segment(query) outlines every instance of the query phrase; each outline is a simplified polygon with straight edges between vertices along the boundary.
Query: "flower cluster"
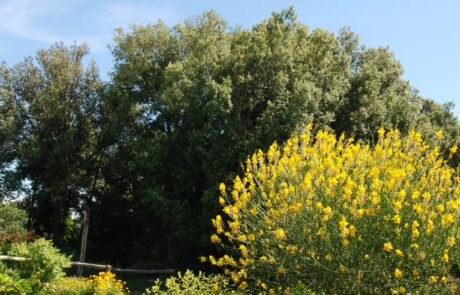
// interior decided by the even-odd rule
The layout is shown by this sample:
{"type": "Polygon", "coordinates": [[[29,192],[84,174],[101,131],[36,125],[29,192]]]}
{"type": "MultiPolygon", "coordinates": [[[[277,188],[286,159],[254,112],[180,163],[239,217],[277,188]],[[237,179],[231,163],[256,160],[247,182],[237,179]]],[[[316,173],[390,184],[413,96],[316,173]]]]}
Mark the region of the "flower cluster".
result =
{"type": "MultiPolygon", "coordinates": [[[[450,275],[452,264],[458,257],[458,220],[460,209],[460,193],[459,178],[442,157],[438,147],[431,147],[424,143],[420,134],[413,131],[403,138],[397,130],[388,131],[379,130],[378,142],[372,146],[324,131],[312,134],[310,124],[303,133],[290,139],[280,148],[275,142],[266,153],[259,150],[246,161],[244,178],[236,177],[231,188],[221,184],[219,201],[223,208],[224,216],[216,216],[213,220],[215,231],[211,238],[212,242],[223,244],[228,253],[221,257],[203,257],[202,260],[224,268],[226,272],[239,287],[264,289],[269,293],[289,292],[290,287],[300,283],[316,291],[338,294],[364,293],[369,294],[400,294],[422,290],[456,292],[455,278],[450,275]]],[[[457,150],[453,146],[451,154],[457,150]]]]}
{"type": "Polygon", "coordinates": [[[129,293],[129,291],[126,287],[126,282],[122,281],[123,280],[116,279],[115,274],[108,272],[101,272],[97,275],[90,276],[88,280],[95,285],[95,295],[122,294],[129,293]]]}
{"type": "Polygon", "coordinates": [[[126,286],[125,282],[117,279],[113,273],[109,272],[101,272],[97,275],[93,275],[88,278],[64,277],[54,280],[46,287],[44,294],[57,295],[71,294],[78,295],[114,295],[129,294],[129,290],[126,286]]]}
{"type": "Polygon", "coordinates": [[[90,295],[94,294],[94,287],[93,283],[89,280],[75,277],[62,277],[52,281],[48,285],[44,290],[43,294],[56,295],[90,295]]]}

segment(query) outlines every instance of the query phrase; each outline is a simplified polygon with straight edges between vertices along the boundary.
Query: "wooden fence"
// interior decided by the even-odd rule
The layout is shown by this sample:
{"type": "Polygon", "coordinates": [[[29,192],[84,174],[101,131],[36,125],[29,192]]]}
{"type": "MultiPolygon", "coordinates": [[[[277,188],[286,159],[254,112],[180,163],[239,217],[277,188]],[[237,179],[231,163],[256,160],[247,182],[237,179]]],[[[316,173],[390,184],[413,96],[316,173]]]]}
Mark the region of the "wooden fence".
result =
{"type": "MultiPolygon", "coordinates": [[[[107,272],[129,273],[136,274],[167,274],[174,273],[176,269],[155,269],[151,270],[131,269],[112,268],[112,265],[106,265],[89,263],[79,262],[71,262],[71,267],[79,267],[103,270],[107,272]]],[[[12,256],[0,255],[0,261],[4,260],[5,261],[12,261],[21,262],[29,260],[31,258],[12,256]]]]}

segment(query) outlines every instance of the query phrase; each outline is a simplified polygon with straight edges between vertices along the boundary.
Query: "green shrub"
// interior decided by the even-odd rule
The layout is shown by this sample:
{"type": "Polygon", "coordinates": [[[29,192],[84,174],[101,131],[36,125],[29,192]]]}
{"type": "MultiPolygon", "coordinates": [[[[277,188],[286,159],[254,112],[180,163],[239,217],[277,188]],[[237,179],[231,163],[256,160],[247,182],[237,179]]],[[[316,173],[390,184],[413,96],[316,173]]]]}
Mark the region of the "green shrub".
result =
{"type": "Polygon", "coordinates": [[[51,241],[42,238],[29,243],[14,244],[9,251],[8,254],[14,256],[19,256],[29,258],[29,260],[23,262],[11,262],[11,266],[14,263],[14,268],[21,278],[27,279],[34,288],[34,290],[39,290],[43,284],[58,278],[64,275],[63,269],[70,266],[70,258],[60,253],[59,249],[54,247],[51,241]]]}
{"type": "Polygon", "coordinates": [[[176,295],[190,295],[225,294],[233,294],[229,286],[228,280],[221,276],[217,275],[206,275],[200,272],[196,276],[192,271],[188,270],[183,274],[179,273],[175,276],[166,279],[164,286],[160,280],[156,280],[154,286],[151,288],[146,290],[145,294],[176,295]]]}
{"type": "MultiPolygon", "coordinates": [[[[222,196],[220,200],[226,217],[217,216],[213,221],[216,231],[211,240],[225,245],[226,255],[216,258],[211,256],[207,258],[212,264],[225,268],[225,272],[242,288],[250,288],[271,293],[292,293],[292,287],[301,284],[318,293],[337,294],[441,294],[458,292],[458,281],[451,274],[453,265],[459,262],[458,224],[460,205],[460,188],[458,175],[440,155],[438,146],[432,148],[425,144],[418,133],[410,132],[407,137],[401,137],[398,131],[386,132],[380,129],[378,142],[374,147],[320,131],[315,137],[307,129],[302,135],[292,137],[282,149],[275,144],[265,153],[259,151],[247,160],[244,178],[236,177],[231,190],[221,185],[222,196]]],[[[458,149],[455,145],[451,150],[451,156],[458,149]]]]}
{"type": "Polygon", "coordinates": [[[14,295],[31,294],[32,290],[27,280],[21,279],[18,274],[13,271],[12,269],[8,269],[6,265],[0,262],[0,294],[7,294],[14,295]]]}

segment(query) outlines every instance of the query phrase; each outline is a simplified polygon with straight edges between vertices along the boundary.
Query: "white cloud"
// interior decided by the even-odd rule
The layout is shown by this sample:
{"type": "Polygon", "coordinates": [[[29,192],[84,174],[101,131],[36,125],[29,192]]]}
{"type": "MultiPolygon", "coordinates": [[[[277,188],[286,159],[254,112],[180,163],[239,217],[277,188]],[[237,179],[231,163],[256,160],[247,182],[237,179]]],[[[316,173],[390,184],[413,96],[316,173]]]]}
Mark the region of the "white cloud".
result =
{"type": "Polygon", "coordinates": [[[110,1],[104,2],[85,0],[76,1],[68,0],[0,0],[0,29],[22,38],[48,44],[58,41],[62,41],[67,44],[87,42],[93,52],[106,52],[107,43],[111,40],[113,30],[117,27],[125,27],[130,24],[137,24],[149,22],[154,22],[158,19],[169,20],[175,15],[171,5],[157,5],[151,2],[136,2],[124,1],[112,3],[110,1]],[[74,18],[72,32],[65,33],[65,23],[60,29],[60,34],[46,27],[47,20],[65,15],[74,18]],[[91,32],[78,32],[78,24],[84,24],[83,28],[90,28],[91,32]]]}
{"type": "Polygon", "coordinates": [[[19,0],[5,0],[0,5],[0,29],[23,38],[31,40],[49,43],[60,39],[58,36],[37,26],[35,23],[36,20],[54,13],[62,13],[65,8],[66,1],[47,0],[45,1],[19,0]]]}

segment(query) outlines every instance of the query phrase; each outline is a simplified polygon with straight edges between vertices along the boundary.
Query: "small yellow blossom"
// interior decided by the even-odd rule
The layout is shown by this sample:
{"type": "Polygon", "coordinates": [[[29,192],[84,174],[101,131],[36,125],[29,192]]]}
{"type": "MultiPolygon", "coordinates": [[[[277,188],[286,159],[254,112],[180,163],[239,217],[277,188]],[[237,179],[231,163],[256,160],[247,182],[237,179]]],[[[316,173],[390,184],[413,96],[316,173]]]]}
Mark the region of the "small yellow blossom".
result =
{"type": "Polygon", "coordinates": [[[429,282],[430,284],[434,284],[437,283],[438,279],[438,277],[436,276],[430,276],[429,278],[429,282]]]}
{"type": "Polygon", "coordinates": [[[445,251],[442,257],[442,261],[446,263],[450,262],[449,261],[449,258],[448,251],[445,251]]]}
{"type": "Polygon", "coordinates": [[[214,233],[211,237],[211,242],[217,244],[221,242],[221,239],[215,234],[214,233]]]}
{"type": "Polygon", "coordinates": [[[394,272],[394,274],[395,278],[400,279],[403,275],[403,273],[400,269],[396,268],[394,272]]]}
{"type": "Polygon", "coordinates": [[[393,250],[393,246],[391,242],[386,242],[384,245],[384,251],[389,252],[391,252],[393,250]]]}
{"type": "Polygon", "coordinates": [[[395,201],[394,203],[393,201],[393,206],[395,211],[399,211],[402,207],[403,206],[401,201],[395,201]]]}
{"type": "Polygon", "coordinates": [[[447,277],[443,276],[442,278],[441,276],[441,282],[444,284],[446,284],[448,280],[447,277]]]}
{"type": "Polygon", "coordinates": [[[282,228],[278,228],[275,232],[275,237],[278,239],[284,239],[286,236],[285,232],[282,228]]]}
{"type": "Polygon", "coordinates": [[[225,184],[223,183],[222,182],[219,186],[219,191],[220,189],[221,194],[225,194],[226,188],[225,184]]]}
{"type": "Polygon", "coordinates": [[[443,137],[443,132],[444,131],[440,130],[436,132],[436,136],[438,139],[442,139],[443,137]]]}
{"type": "Polygon", "coordinates": [[[455,218],[453,214],[444,214],[443,216],[442,214],[441,220],[441,224],[444,226],[453,224],[455,222],[455,218]]]}

